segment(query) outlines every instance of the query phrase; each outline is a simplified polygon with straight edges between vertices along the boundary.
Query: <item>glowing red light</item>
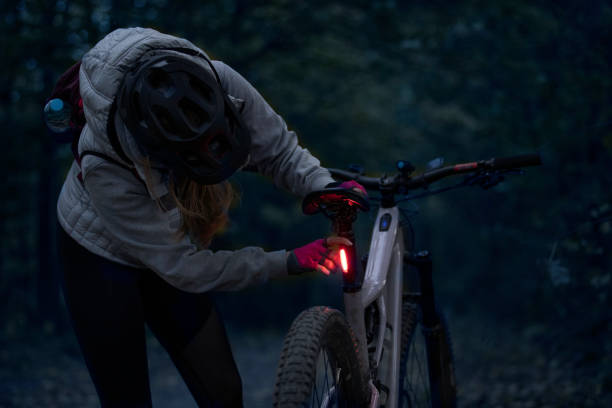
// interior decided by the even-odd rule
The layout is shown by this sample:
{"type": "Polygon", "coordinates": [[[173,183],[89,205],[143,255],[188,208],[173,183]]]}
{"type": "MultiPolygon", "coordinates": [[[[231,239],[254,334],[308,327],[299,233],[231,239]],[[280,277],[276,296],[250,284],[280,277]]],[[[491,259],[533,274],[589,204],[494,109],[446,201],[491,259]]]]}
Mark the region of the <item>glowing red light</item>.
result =
{"type": "Polygon", "coordinates": [[[341,266],[344,273],[348,273],[348,263],[345,249],[341,249],[340,252],[340,256],[341,266]]]}

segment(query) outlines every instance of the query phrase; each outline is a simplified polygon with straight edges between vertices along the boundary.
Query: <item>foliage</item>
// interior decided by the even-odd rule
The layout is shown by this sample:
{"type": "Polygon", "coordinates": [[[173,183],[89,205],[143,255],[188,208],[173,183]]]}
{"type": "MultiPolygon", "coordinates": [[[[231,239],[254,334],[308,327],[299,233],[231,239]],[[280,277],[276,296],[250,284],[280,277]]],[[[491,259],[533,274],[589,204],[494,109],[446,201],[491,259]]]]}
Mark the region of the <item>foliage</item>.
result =
{"type": "MultiPolygon", "coordinates": [[[[224,0],[174,3],[166,0],[102,1],[6,1],[1,5],[0,127],[4,136],[0,153],[5,179],[1,185],[0,316],[8,331],[17,331],[40,316],[53,320],[58,271],[53,239],[55,197],[71,157],[68,149],[51,144],[40,122],[42,104],[58,75],[114,27],[146,25],[189,39],[244,74],[299,134],[301,141],[328,167],[343,167],[351,163],[361,163],[371,175],[394,171],[395,159],[411,159],[421,171],[425,162],[442,155],[449,163],[541,151],[545,164],[490,191],[464,190],[415,202],[420,214],[414,220],[418,248],[431,248],[435,258],[439,292],[457,314],[484,310],[502,321],[523,325],[527,322],[581,322],[586,329],[609,330],[611,303],[611,231],[609,213],[612,202],[612,80],[610,75],[612,8],[608,2],[530,1],[397,2],[393,1],[311,2],[224,0]]],[[[236,178],[243,200],[232,213],[233,226],[215,242],[215,247],[263,246],[270,249],[294,247],[327,233],[327,222],[301,216],[297,199],[275,189],[259,176],[244,173],[236,178]]],[[[290,303],[297,293],[304,304],[313,301],[320,286],[308,284],[272,287],[274,303],[290,303]]],[[[228,315],[240,315],[240,298],[252,303],[263,302],[261,292],[231,297],[228,315]]],[[[362,237],[369,229],[367,215],[359,223],[362,237]]]]}

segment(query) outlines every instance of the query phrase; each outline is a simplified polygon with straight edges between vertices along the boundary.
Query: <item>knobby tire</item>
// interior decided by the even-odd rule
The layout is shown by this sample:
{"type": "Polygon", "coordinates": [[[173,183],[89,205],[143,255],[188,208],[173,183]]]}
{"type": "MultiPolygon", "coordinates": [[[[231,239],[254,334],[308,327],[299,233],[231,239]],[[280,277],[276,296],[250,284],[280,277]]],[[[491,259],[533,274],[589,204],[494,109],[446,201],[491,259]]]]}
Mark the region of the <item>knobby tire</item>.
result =
{"type": "Polygon", "coordinates": [[[369,387],[358,358],[356,339],[344,316],[340,311],[324,307],[313,307],[301,313],[294,321],[285,339],[279,362],[274,393],[274,407],[360,407],[367,406],[369,399],[369,387]],[[336,385],[336,377],[340,378],[336,385]],[[328,401],[326,406],[324,401],[328,401]]]}

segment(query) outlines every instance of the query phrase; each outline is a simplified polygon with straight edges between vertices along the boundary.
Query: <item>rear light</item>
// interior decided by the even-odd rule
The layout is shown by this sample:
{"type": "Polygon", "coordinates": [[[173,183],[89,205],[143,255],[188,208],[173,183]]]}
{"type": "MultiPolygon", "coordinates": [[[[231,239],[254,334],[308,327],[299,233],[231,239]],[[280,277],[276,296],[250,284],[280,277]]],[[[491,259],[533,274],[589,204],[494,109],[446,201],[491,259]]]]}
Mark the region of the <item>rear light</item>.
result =
{"type": "Polygon", "coordinates": [[[355,246],[343,246],[338,250],[339,266],[342,270],[343,286],[343,291],[347,293],[355,292],[361,289],[363,278],[363,273],[361,269],[361,264],[357,259],[357,252],[355,246]]]}
{"type": "Polygon", "coordinates": [[[340,252],[340,257],[341,265],[342,269],[345,274],[349,272],[348,267],[348,263],[347,259],[346,250],[345,249],[341,249],[340,252]]]}

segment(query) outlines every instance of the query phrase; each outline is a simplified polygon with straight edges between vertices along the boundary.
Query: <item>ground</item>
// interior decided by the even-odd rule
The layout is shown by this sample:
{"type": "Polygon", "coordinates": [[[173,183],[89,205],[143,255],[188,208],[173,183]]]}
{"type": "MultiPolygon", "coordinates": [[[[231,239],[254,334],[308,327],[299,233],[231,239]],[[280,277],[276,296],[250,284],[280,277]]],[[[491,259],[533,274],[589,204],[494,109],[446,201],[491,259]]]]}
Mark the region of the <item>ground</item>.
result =
{"type": "MultiPolygon", "coordinates": [[[[532,330],[518,331],[484,324],[479,320],[455,317],[449,314],[449,320],[454,339],[460,407],[598,407],[611,406],[610,373],[594,372],[586,368],[577,367],[571,359],[554,355],[548,346],[538,341],[532,330]]],[[[69,333],[62,336],[46,334],[42,331],[33,331],[18,341],[2,340],[0,354],[0,408],[19,407],[98,407],[97,398],[73,336],[69,333]]],[[[276,366],[282,343],[283,333],[271,331],[248,331],[229,326],[229,335],[243,380],[246,407],[270,407],[276,366]]],[[[153,399],[155,407],[197,407],[187,389],[160,345],[150,335],[148,343],[153,399]]]]}

